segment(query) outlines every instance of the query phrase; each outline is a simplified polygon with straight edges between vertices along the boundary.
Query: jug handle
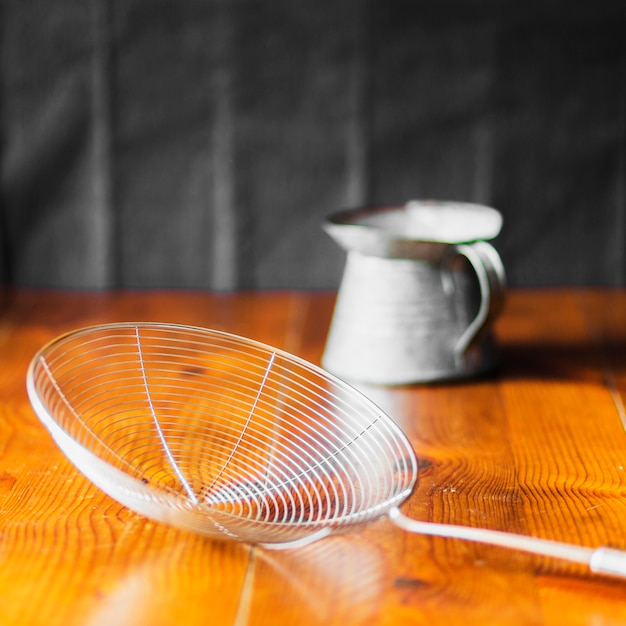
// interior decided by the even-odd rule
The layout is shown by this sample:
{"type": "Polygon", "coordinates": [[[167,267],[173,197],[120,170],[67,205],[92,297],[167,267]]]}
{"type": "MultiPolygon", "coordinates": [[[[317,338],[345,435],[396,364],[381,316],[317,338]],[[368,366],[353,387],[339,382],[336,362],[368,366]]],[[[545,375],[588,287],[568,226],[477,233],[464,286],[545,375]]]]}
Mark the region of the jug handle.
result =
{"type": "Polygon", "coordinates": [[[454,350],[455,359],[457,363],[462,362],[467,350],[482,329],[499,314],[503,306],[506,287],[506,278],[503,263],[498,253],[492,245],[485,241],[479,241],[468,244],[462,244],[455,246],[455,253],[465,257],[473,267],[478,279],[481,297],[478,313],[457,341],[454,350]]]}

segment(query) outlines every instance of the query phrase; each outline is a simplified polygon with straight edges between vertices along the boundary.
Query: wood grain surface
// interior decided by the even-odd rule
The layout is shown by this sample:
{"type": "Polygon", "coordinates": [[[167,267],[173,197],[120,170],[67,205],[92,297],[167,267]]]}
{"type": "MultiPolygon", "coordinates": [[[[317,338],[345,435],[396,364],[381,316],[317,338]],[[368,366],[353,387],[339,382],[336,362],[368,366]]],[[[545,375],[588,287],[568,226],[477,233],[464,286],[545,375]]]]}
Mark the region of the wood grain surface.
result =
{"type": "MultiPolygon", "coordinates": [[[[65,458],[39,422],[28,401],[24,381],[29,359],[44,342],[67,330],[95,323],[117,321],[168,321],[206,326],[250,336],[319,363],[333,306],[334,293],[287,291],[214,295],[200,292],[66,292],[17,290],[2,296],[0,320],[0,620],[2,626],[167,625],[173,624],[276,625],[569,624],[626,624],[626,581],[590,574],[584,567],[488,546],[407,534],[384,518],[359,530],[294,550],[272,551],[248,545],[213,541],[148,520],[115,502],[82,477],[65,458]]],[[[472,381],[391,388],[369,388],[368,392],[406,431],[420,459],[420,481],[402,510],[413,518],[505,530],[589,546],[609,545],[626,549],[626,411],[626,295],[625,291],[550,290],[512,292],[496,328],[502,359],[497,373],[472,381]]]]}

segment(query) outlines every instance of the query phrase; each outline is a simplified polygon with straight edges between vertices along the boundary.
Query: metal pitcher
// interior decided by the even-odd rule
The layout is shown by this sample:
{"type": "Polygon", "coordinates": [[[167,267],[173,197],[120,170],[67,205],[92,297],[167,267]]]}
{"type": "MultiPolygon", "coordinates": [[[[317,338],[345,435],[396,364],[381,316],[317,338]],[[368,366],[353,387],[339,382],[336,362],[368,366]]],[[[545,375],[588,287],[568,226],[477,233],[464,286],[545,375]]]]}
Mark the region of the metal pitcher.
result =
{"type": "Polygon", "coordinates": [[[324,222],[324,229],[348,254],[322,361],[323,366],[329,371],[349,381],[378,385],[394,385],[468,377],[490,370],[497,362],[492,323],[501,309],[505,292],[505,272],[499,254],[488,241],[500,233],[503,216],[493,208],[475,204],[441,201],[413,201],[401,206],[383,206],[347,211],[332,215],[324,222]]]}

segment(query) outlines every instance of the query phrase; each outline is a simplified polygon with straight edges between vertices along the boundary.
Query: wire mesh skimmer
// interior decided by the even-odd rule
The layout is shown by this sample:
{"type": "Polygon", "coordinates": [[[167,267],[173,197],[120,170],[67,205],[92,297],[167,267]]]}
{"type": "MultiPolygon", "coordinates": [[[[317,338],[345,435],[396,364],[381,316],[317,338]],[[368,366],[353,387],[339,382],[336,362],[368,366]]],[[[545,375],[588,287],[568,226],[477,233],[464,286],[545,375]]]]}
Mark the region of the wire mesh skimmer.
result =
{"type": "Polygon", "coordinates": [[[609,547],[594,549],[484,529],[417,521],[404,516],[398,507],[412,493],[418,474],[416,457],[409,441],[394,421],[361,393],[325,371],[290,354],[249,339],[214,330],[160,323],[127,323],[96,326],[68,333],[47,344],[32,358],[27,375],[27,390],[33,407],[63,452],[84,475],[115,499],[135,511],[162,522],[215,537],[262,544],[268,547],[295,547],[385,516],[407,531],[487,543],[587,564],[595,571],[626,576],[626,555],[609,547]]]}

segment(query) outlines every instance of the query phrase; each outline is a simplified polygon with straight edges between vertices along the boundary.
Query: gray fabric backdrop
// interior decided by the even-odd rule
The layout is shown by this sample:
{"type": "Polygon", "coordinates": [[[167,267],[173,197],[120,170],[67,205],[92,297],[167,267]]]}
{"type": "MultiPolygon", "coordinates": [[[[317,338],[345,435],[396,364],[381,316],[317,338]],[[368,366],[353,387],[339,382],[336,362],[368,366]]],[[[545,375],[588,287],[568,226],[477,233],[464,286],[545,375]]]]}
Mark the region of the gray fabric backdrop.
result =
{"type": "Polygon", "coordinates": [[[16,285],[64,287],[324,288],[337,286],[345,256],[319,228],[325,214],[345,207],[432,197],[482,202],[501,209],[506,223],[497,242],[513,285],[626,285],[625,133],[626,85],[626,5],[624,1],[409,0],[0,0],[1,279],[16,285]]]}

